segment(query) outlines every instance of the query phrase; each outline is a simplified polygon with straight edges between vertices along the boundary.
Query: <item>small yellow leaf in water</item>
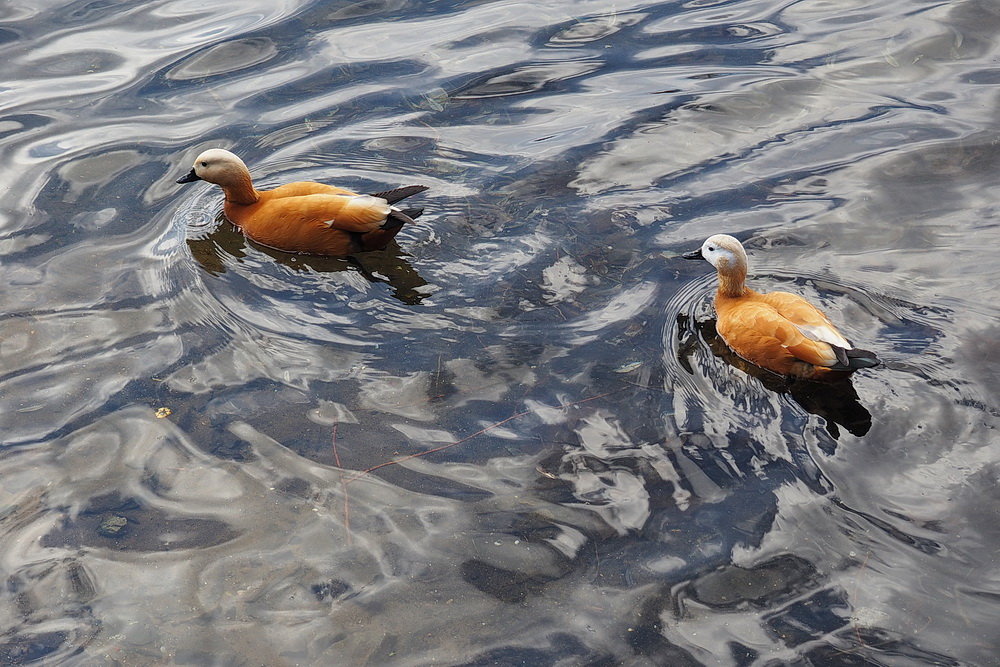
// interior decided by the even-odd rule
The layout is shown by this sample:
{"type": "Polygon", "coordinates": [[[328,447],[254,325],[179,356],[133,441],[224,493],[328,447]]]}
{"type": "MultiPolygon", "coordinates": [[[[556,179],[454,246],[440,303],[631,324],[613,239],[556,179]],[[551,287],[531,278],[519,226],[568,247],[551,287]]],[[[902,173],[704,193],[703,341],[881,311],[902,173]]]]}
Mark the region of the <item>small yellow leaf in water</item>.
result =
{"type": "Polygon", "coordinates": [[[172,409],[165,407],[160,407],[155,410],[155,417],[159,419],[167,417],[172,413],[172,409]]]}

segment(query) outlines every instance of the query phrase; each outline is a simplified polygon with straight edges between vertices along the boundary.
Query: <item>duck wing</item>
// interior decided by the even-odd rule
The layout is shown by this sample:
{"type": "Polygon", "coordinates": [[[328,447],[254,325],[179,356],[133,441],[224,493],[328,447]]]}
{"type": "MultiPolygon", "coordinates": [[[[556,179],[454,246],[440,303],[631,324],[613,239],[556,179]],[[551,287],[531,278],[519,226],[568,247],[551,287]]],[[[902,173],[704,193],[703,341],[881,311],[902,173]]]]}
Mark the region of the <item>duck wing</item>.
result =
{"type": "Polygon", "coordinates": [[[303,181],[288,183],[278,186],[271,190],[265,191],[269,199],[274,199],[312,195],[316,194],[337,195],[345,195],[350,196],[357,195],[358,193],[339,187],[315,182],[303,181]]]}
{"type": "MultiPolygon", "coordinates": [[[[404,211],[390,205],[386,198],[373,195],[355,195],[345,200],[333,219],[321,221],[331,229],[348,233],[351,251],[365,251],[382,249],[394,238],[403,225],[422,213],[422,209],[411,209],[404,211]]],[[[421,185],[399,190],[410,190],[409,194],[387,193],[389,197],[396,197],[397,200],[425,189],[421,185]]]]}
{"type": "Polygon", "coordinates": [[[313,194],[303,196],[274,200],[268,209],[269,217],[287,220],[300,225],[321,225],[329,229],[363,233],[375,230],[384,222],[392,211],[391,206],[384,199],[368,195],[350,195],[313,194]]]}
{"type": "Polygon", "coordinates": [[[798,326],[780,313],[770,304],[755,300],[751,302],[745,302],[730,310],[719,312],[718,331],[729,346],[742,357],[761,366],[773,368],[784,363],[788,355],[817,366],[830,366],[838,363],[838,356],[831,344],[821,341],[813,340],[803,333],[798,326]]]}
{"type": "Polygon", "coordinates": [[[762,301],[772,306],[778,313],[796,326],[804,336],[812,340],[826,343],[846,350],[852,348],[851,342],[843,336],[823,313],[802,297],[791,293],[778,291],[760,295],[762,301]]]}
{"type": "Polygon", "coordinates": [[[378,231],[392,209],[384,200],[365,195],[310,194],[312,195],[277,198],[262,197],[260,201],[245,210],[227,214],[249,237],[262,244],[292,252],[305,252],[317,254],[339,255],[351,252],[354,245],[352,239],[354,235],[378,231]]]}
{"type": "Polygon", "coordinates": [[[410,186],[381,193],[387,197],[358,194],[331,186],[313,183],[295,183],[260,193],[260,199],[255,204],[238,207],[227,205],[227,215],[247,236],[264,245],[288,251],[327,255],[345,255],[364,250],[380,249],[390,242],[402,226],[421,213],[421,209],[401,210],[390,204],[386,197],[395,201],[427,189],[423,186],[410,186]]]}
{"type": "MultiPolygon", "coordinates": [[[[785,292],[773,292],[760,296],[764,301],[773,307],[783,317],[793,324],[802,335],[819,346],[826,344],[835,356],[835,362],[820,364],[834,370],[850,371],[877,366],[881,363],[876,355],[870,351],[854,348],[852,343],[839,331],[821,311],[800,296],[785,292]]],[[[794,350],[802,350],[802,347],[788,346],[789,350],[794,356],[807,360],[794,350]]]]}

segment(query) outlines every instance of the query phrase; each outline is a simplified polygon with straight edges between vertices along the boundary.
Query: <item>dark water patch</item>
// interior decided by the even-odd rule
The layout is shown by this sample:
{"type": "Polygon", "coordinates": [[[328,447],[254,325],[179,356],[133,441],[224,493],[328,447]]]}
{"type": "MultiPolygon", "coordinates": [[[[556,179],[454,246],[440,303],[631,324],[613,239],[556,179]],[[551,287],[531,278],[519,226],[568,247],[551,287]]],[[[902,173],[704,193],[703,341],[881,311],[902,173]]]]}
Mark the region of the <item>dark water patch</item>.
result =
{"type": "Polygon", "coordinates": [[[471,560],[461,564],[462,576],[469,584],[503,602],[510,604],[522,602],[527,596],[541,594],[544,588],[544,580],[505,570],[480,561],[471,560]]]}
{"type": "Polygon", "coordinates": [[[546,65],[531,65],[518,68],[514,71],[492,74],[483,80],[472,82],[454,91],[450,97],[458,100],[469,99],[479,99],[524,94],[550,89],[554,83],[585,75],[597,69],[597,65],[588,66],[584,63],[555,63],[546,65]]]}
{"type": "Polygon", "coordinates": [[[5,43],[14,42],[18,40],[21,36],[16,31],[5,29],[0,29],[0,45],[5,43]]]}
{"type": "Polygon", "coordinates": [[[744,568],[734,565],[706,574],[691,582],[689,590],[682,588],[679,594],[678,608],[683,614],[683,599],[687,597],[708,606],[726,609],[746,604],[768,607],[799,592],[803,588],[812,586],[816,575],[815,568],[809,563],[793,556],[783,556],[750,568],[744,568]]]}
{"type": "MultiPolygon", "coordinates": [[[[642,13],[613,13],[578,18],[571,22],[562,26],[557,26],[557,31],[551,34],[545,42],[545,46],[572,47],[600,41],[634,25],[641,23],[646,15],[642,13]]],[[[634,32],[629,35],[635,37],[634,32]]]]}
{"type": "MultiPolygon", "coordinates": [[[[149,552],[178,550],[221,544],[238,536],[230,527],[218,522],[190,518],[174,519],[145,506],[134,498],[124,498],[115,493],[93,498],[90,505],[79,512],[75,519],[65,521],[61,527],[44,537],[42,545],[50,547],[60,546],[95,547],[116,550],[149,552]]],[[[144,481],[153,492],[157,491],[158,481],[154,475],[144,481]]]]}
{"type": "Polygon", "coordinates": [[[807,598],[786,607],[766,621],[773,633],[786,645],[790,647],[800,646],[819,637],[827,636],[842,630],[846,624],[845,614],[850,609],[846,594],[842,591],[821,590],[807,598]]]}
{"type": "Polygon", "coordinates": [[[28,664],[52,657],[68,641],[68,633],[55,631],[32,634],[24,634],[6,638],[0,644],[0,658],[5,664],[14,665],[28,664]]]}
{"type": "Polygon", "coordinates": [[[133,9],[141,7],[145,3],[137,2],[130,3],[107,0],[82,0],[70,3],[53,16],[54,22],[70,25],[88,25],[118,16],[133,9]]]}
{"type": "Polygon", "coordinates": [[[472,667],[529,665],[557,665],[568,660],[580,661],[584,664],[596,666],[615,664],[615,658],[611,655],[593,651],[573,636],[563,633],[553,633],[547,640],[547,646],[543,648],[515,647],[498,648],[481,653],[469,661],[461,663],[465,667],[472,667]]]}
{"type": "Polygon", "coordinates": [[[353,2],[330,10],[322,20],[330,22],[338,22],[353,19],[365,18],[375,16],[383,17],[392,12],[396,12],[412,4],[407,0],[365,0],[358,2],[353,2]]]}
{"type": "Polygon", "coordinates": [[[985,69],[967,74],[965,80],[967,83],[983,85],[994,85],[1000,82],[1000,69],[985,69]]]}
{"type": "Polygon", "coordinates": [[[277,54],[277,48],[271,40],[266,38],[251,38],[240,40],[235,40],[214,46],[190,57],[187,61],[167,74],[168,78],[184,81],[183,80],[216,76],[256,66],[266,62],[277,54]]]}
{"type": "Polygon", "coordinates": [[[45,58],[36,59],[32,65],[38,74],[56,77],[79,76],[99,73],[116,69],[124,63],[124,59],[119,55],[111,51],[90,50],[75,52],[72,57],[56,56],[45,58]]]}

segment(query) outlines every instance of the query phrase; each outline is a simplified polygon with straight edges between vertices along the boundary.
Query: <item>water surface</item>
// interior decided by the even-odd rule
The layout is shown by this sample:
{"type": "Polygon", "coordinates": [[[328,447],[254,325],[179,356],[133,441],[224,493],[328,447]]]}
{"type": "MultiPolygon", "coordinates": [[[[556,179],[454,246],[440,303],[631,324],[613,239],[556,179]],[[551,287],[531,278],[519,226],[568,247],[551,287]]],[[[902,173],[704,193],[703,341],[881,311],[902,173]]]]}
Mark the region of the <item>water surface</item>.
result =
{"type": "Polygon", "coordinates": [[[1000,618],[998,399],[998,110],[1000,12],[991,2],[592,2],[249,1],[217,7],[187,0],[42,3],[14,0],[0,7],[0,278],[5,286],[0,331],[0,525],[3,529],[0,660],[6,664],[889,665],[996,664],[1000,618]],[[263,187],[290,180],[322,180],[363,191],[425,183],[425,215],[385,251],[347,259],[294,256],[250,244],[220,217],[221,194],[205,184],[175,185],[200,150],[217,145],[240,153],[263,187]],[[756,287],[797,291],[822,305],[856,343],[879,353],[886,366],[857,374],[851,385],[820,390],[776,381],[738,363],[713,334],[710,266],[678,257],[721,231],[746,241],[756,287]]]}

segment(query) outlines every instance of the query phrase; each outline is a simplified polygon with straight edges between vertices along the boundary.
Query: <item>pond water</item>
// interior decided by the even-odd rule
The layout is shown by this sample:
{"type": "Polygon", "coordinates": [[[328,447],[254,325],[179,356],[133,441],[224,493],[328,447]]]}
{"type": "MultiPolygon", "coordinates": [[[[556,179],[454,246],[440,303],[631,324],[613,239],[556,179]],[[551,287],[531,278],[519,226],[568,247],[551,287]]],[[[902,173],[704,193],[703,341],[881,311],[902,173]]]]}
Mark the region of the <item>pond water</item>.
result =
{"type": "Polygon", "coordinates": [[[998,441],[1000,226],[1000,8],[989,0],[599,2],[592,0],[361,1],[5,0],[0,10],[0,282],[0,484],[2,663],[156,665],[1000,665],[1000,445],[998,441]],[[250,244],[223,219],[218,188],[174,183],[207,146],[241,154],[262,186],[317,179],[366,192],[423,183],[425,214],[387,250],[347,259],[294,256],[250,244]],[[821,304],[858,345],[878,352],[885,366],[857,373],[850,384],[820,389],[776,381],[734,360],[714,334],[711,266],[679,258],[716,232],[746,241],[755,287],[794,290],[821,304]]]}

